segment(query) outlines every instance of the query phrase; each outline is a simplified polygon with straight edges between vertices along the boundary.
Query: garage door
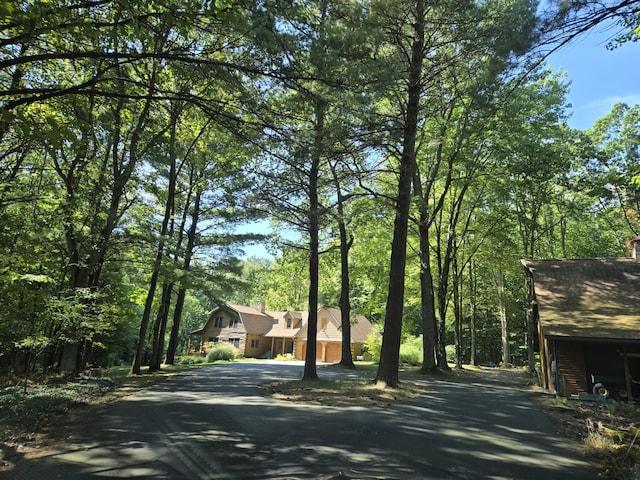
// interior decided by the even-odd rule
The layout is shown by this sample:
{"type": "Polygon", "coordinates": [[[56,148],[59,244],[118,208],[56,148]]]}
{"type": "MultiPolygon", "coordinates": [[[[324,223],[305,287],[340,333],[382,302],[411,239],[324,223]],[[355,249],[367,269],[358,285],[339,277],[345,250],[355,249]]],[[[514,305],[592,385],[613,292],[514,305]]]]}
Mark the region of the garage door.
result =
{"type": "MultiPolygon", "coordinates": [[[[328,363],[336,363],[340,362],[341,358],[341,343],[333,342],[326,345],[325,357],[324,361],[328,363]]],[[[321,361],[322,350],[318,344],[318,360],[321,361]]]]}

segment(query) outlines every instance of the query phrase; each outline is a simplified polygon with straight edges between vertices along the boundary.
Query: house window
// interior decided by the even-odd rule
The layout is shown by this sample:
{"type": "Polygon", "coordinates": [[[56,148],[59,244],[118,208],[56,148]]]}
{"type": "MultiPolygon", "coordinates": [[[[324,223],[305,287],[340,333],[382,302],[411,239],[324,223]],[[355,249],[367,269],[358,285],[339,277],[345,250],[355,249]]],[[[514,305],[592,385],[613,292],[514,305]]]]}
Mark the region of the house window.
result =
{"type": "Polygon", "coordinates": [[[229,324],[229,328],[236,328],[238,326],[239,322],[239,320],[237,319],[230,319],[229,324]]]}
{"type": "Polygon", "coordinates": [[[214,328],[222,328],[223,324],[223,317],[221,316],[217,316],[219,317],[215,317],[214,322],[214,328]]]}
{"type": "Polygon", "coordinates": [[[208,342],[214,342],[218,339],[215,337],[208,337],[208,342]]]}
{"type": "Polygon", "coordinates": [[[292,321],[291,319],[287,319],[286,324],[286,328],[289,329],[292,327],[292,321]]]}
{"type": "Polygon", "coordinates": [[[240,346],[240,339],[238,338],[230,338],[229,341],[229,343],[233,345],[235,348],[239,348],[240,346]]]}
{"type": "Polygon", "coordinates": [[[252,339],[251,342],[251,348],[255,349],[259,348],[260,344],[260,341],[257,339],[252,339]]]}

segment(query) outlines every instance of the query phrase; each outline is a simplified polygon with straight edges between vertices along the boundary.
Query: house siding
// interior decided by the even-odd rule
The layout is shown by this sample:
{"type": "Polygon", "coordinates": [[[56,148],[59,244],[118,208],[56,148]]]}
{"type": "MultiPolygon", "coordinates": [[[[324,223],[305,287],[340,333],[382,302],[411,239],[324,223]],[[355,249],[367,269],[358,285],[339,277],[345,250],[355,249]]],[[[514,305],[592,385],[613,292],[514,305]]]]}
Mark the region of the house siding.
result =
{"type": "MultiPolygon", "coordinates": [[[[339,363],[342,357],[341,350],[341,342],[333,342],[319,340],[317,343],[316,352],[316,360],[325,363],[339,363]]],[[[294,353],[294,357],[299,360],[305,360],[307,340],[295,340],[294,353]]],[[[362,350],[363,344],[359,343],[353,343],[351,346],[352,359],[356,360],[357,356],[362,355],[362,350]]]]}
{"type": "Polygon", "coordinates": [[[260,358],[266,355],[265,353],[269,352],[271,347],[271,339],[265,337],[260,335],[254,334],[246,334],[246,346],[244,352],[244,357],[255,358],[260,358]],[[256,348],[251,345],[255,343],[259,344],[256,348]]]}
{"type": "Polygon", "coordinates": [[[210,316],[202,334],[203,341],[201,349],[202,353],[206,355],[213,347],[215,343],[233,343],[244,355],[246,351],[247,341],[247,332],[243,325],[238,318],[218,311],[210,316]],[[215,317],[222,317],[222,327],[215,327],[215,317]],[[234,322],[232,327],[232,320],[238,320],[234,322]]]}
{"type": "Polygon", "coordinates": [[[557,361],[558,373],[559,393],[564,396],[575,394],[588,391],[588,387],[585,372],[586,367],[585,362],[585,355],[583,346],[580,342],[570,341],[554,341],[551,347],[551,353],[555,353],[557,361]]]}

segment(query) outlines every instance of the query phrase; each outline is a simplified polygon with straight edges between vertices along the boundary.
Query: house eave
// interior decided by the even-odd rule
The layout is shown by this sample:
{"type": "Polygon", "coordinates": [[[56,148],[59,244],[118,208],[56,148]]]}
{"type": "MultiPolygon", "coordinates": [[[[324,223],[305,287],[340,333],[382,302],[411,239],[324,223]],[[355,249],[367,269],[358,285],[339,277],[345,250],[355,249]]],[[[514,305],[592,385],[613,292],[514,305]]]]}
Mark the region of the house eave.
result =
{"type": "Polygon", "coordinates": [[[545,339],[555,341],[577,342],[586,343],[605,343],[628,344],[640,344],[640,338],[634,339],[625,338],[621,337],[599,337],[577,336],[549,335],[545,335],[545,339]]]}

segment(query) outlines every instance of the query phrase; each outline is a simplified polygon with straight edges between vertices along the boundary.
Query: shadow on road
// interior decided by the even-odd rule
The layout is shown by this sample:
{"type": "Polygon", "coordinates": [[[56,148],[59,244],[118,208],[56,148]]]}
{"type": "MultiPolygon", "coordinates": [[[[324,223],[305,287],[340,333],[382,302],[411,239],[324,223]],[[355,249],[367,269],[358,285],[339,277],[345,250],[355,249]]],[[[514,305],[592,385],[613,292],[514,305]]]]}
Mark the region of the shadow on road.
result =
{"type": "MultiPolygon", "coordinates": [[[[6,479],[84,479],[112,478],[185,479],[308,479],[332,478],[355,479],[596,479],[595,472],[566,441],[558,437],[550,421],[531,403],[531,393],[505,374],[490,371],[478,378],[457,378],[442,376],[406,376],[407,380],[423,383],[428,391],[425,395],[407,402],[386,407],[365,408],[358,406],[336,407],[296,404],[263,396],[257,386],[274,380],[299,378],[301,366],[287,364],[240,363],[207,367],[186,373],[121,401],[98,419],[87,419],[88,427],[44,458],[22,463],[6,479]]],[[[319,375],[362,377],[362,372],[321,367],[319,375]]]]}

